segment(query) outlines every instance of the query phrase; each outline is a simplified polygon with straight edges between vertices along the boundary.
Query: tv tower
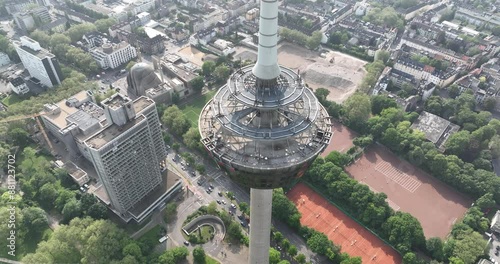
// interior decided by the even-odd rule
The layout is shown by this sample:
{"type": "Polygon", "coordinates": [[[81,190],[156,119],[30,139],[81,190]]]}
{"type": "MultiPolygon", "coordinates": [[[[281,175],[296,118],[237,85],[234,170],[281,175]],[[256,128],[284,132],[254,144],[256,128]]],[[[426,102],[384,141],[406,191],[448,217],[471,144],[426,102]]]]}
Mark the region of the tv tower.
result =
{"type": "Polygon", "coordinates": [[[312,90],[306,87],[304,82],[298,74],[292,70],[278,65],[277,56],[278,26],[278,0],[261,0],[260,10],[258,52],[257,63],[253,66],[242,67],[232,74],[227,82],[204,107],[199,118],[199,128],[202,143],[212,158],[227,171],[231,179],[250,188],[250,213],[252,221],[250,229],[250,264],[262,264],[269,263],[270,236],[272,209],[272,189],[285,186],[293,180],[302,176],[308,167],[329,143],[332,135],[330,118],[325,108],[319,103],[312,90]]]}

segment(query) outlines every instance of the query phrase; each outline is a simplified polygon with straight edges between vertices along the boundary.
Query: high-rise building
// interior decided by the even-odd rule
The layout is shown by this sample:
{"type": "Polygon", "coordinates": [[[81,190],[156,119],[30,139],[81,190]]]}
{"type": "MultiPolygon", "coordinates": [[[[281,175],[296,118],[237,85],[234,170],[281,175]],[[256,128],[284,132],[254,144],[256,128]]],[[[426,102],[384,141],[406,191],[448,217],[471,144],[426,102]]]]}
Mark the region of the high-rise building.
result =
{"type": "Polygon", "coordinates": [[[116,94],[102,102],[108,126],[85,141],[89,151],[91,160],[115,210],[124,215],[129,212],[139,202],[145,198],[163,182],[159,164],[166,158],[166,149],[162,138],[159,120],[153,101],[145,97],[141,97],[134,101],[120,94],[116,94]]]}
{"type": "Polygon", "coordinates": [[[329,143],[332,135],[330,118],[326,110],[319,102],[312,91],[307,87],[299,74],[290,69],[278,65],[277,56],[278,22],[278,0],[260,0],[260,9],[258,49],[257,63],[253,66],[248,66],[238,69],[202,110],[199,120],[199,128],[203,145],[216,162],[227,171],[231,179],[250,188],[250,213],[252,220],[250,231],[250,251],[249,264],[269,264],[269,255],[272,208],[272,189],[282,187],[303,176],[307,168],[329,143]]]}
{"type": "Polygon", "coordinates": [[[15,48],[25,68],[27,69],[31,76],[39,80],[41,84],[50,87],[60,84],[63,79],[60,67],[56,57],[45,49],[41,48],[40,44],[36,41],[26,36],[21,36],[20,41],[14,41],[15,48]]]}
{"type": "Polygon", "coordinates": [[[97,173],[95,188],[92,193],[107,205],[110,205],[110,209],[127,222],[133,219],[137,222],[143,221],[156,208],[160,206],[182,188],[182,183],[177,176],[161,167],[161,163],[166,159],[167,152],[163,141],[159,118],[156,110],[155,103],[152,99],[142,96],[134,100],[120,94],[116,94],[102,102],[104,109],[94,103],[93,94],[89,91],[83,91],[55,104],[45,104],[42,119],[48,131],[56,138],[65,145],[72,160],[77,160],[80,156],[91,162],[97,173]]]}

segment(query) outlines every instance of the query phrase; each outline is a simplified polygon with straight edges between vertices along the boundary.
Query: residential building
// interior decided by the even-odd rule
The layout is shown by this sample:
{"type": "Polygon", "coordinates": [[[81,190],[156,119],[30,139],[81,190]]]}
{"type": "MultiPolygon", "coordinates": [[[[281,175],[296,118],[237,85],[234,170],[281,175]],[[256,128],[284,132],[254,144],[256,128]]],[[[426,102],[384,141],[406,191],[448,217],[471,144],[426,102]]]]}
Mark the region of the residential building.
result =
{"type": "Polygon", "coordinates": [[[24,80],[20,77],[17,77],[9,82],[8,87],[10,89],[15,93],[19,95],[23,95],[29,92],[30,91],[24,80]]]}
{"type": "Polygon", "coordinates": [[[2,52],[0,52],[0,67],[8,64],[11,62],[8,55],[6,53],[2,52]]]}
{"type": "Polygon", "coordinates": [[[16,13],[13,15],[14,21],[17,27],[23,31],[25,32],[28,31],[33,30],[35,27],[35,22],[32,15],[30,13],[26,12],[22,13],[16,13]]]}
{"type": "MultiPolygon", "coordinates": [[[[102,102],[104,109],[94,103],[93,94],[89,91],[83,91],[66,100],[53,104],[45,105],[42,119],[48,131],[67,146],[70,156],[82,156],[93,165],[97,173],[97,186],[93,194],[106,204],[122,219],[127,222],[133,219],[138,222],[143,221],[156,208],[160,206],[177,191],[181,190],[182,184],[178,177],[167,171],[162,171],[161,164],[166,158],[166,149],[163,141],[158,114],[153,100],[143,96],[133,100],[121,94],[116,94],[102,102]]],[[[88,180],[76,174],[73,178],[80,183],[88,180]]]]}
{"type": "Polygon", "coordinates": [[[136,49],[126,42],[123,41],[117,44],[107,42],[103,43],[101,47],[97,47],[91,50],[90,49],[90,53],[100,67],[104,69],[109,68],[113,69],[125,63],[129,62],[133,58],[137,57],[136,49]]]}
{"type": "Polygon", "coordinates": [[[62,18],[57,18],[57,19],[49,23],[45,24],[40,27],[40,30],[47,32],[51,32],[60,33],[64,32],[66,30],[67,22],[68,24],[68,19],[64,17],[60,17],[62,18]]]}
{"type": "Polygon", "coordinates": [[[433,143],[437,147],[439,151],[444,152],[445,150],[445,144],[449,137],[460,129],[459,125],[454,124],[447,120],[429,112],[423,111],[418,118],[411,126],[412,129],[416,129],[423,132],[425,135],[426,139],[433,143]]]}
{"type": "Polygon", "coordinates": [[[140,223],[147,215],[165,199],[165,192],[158,197],[150,197],[164,184],[160,166],[166,157],[166,150],[162,136],[159,120],[154,101],[146,97],[140,97],[134,101],[120,94],[116,94],[102,102],[108,125],[102,130],[84,141],[99,177],[110,200],[112,208],[123,218],[133,218],[140,223]]]}
{"type": "Polygon", "coordinates": [[[467,20],[467,22],[475,25],[476,26],[484,26],[493,28],[494,27],[500,26],[500,15],[496,14],[486,13],[488,12],[480,13],[476,12],[460,7],[456,11],[455,15],[455,19],[463,19],[467,20]]]}
{"type": "Polygon", "coordinates": [[[31,76],[37,78],[44,85],[48,87],[52,87],[61,83],[62,79],[63,79],[61,70],[58,62],[55,56],[46,50],[42,48],[38,42],[26,36],[21,36],[20,41],[14,41],[14,45],[23,65],[27,69],[31,76]]]}

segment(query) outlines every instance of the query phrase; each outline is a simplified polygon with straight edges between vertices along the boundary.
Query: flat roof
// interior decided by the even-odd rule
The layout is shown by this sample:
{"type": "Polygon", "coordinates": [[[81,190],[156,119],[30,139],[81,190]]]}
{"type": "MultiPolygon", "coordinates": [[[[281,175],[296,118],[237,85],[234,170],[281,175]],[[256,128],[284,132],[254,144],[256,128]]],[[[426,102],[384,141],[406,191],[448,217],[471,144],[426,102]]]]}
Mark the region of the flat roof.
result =
{"type": "Polygon", "coordinates": [[[163,198],[163,195],[167,193],[167,191],[181,181],[181,177],[172,171],[168,169],[162,172],[162,177],[163,179],[161,184],[144,198],[128,210],[135,218],[139,218],[140,214],[142,213],[151,206],[155,204],[157,200],[163,198]]]}
{"type": "Polygon", "coordinates": [[[423,111],[419,117],[411,126],[411,128],[419,130],[423,132],[428,140],[435,144],[440,138],[445,131],[447,127],[452,123],[445,119],[431,113],[423,111]]]}
{"type": "Polygon", "coordinates": [[[135,113],[138,114],[148,107],[149,106],[153,104],[154,102],[153,100],[147,97],[143,96],[140,97],[133,101],[133,105],[135,113]]]}
{"type": "Polygon", "coordinates": [[[105,128],[85,141],[91,148],[98,149],[102,147],[131,128],[145,119],[144,115],[141,115],[121,126],[114,124],[105,128]]]}
{"type": "Polygon", "coordinates": [[[121,93],[117,93],[115,94],[109,98],[101,102],[101,104],[105,105],[112,109],[116,109],[122,106],[123,104],[131,101],[131,99],[127,97],[120,94],[121,93]]]}
{"type": "Polygon", "coordinates": [[[65,164],[65,166],[68,172],[74,179],[78,180],[83,177],[87,175],[87,173],[78,167],[72,162],[69,162],[65,164]]]}
{"type": "Polygon", "coordinates": [[[55,58],[55,55],[54,55],[45,49],[42,48],[41,50],[37,51],[34,50],[28,47],[24,46],[19,42],[13,42],[21,49],[22,49],[31,54],[38,57],[39,59],[43,59],[48,57],[51,58],[55,58]]]}
{"type": "MultiPolygon", "coordinates": [[[[61,129],[65,128],[68,124],[66,118],[80,110],[77,108],[66,105],[67,98],[54,104],[55,105],[61,110],[59,113],[50,115],[51,114],[44,114],[43,117],[52,123],[60,129],[61,129]]],[[[87,91],[82,91],[72,96],[71,98],[75,98],[76,100],[81,101],[87,98],[87,91]]]]}

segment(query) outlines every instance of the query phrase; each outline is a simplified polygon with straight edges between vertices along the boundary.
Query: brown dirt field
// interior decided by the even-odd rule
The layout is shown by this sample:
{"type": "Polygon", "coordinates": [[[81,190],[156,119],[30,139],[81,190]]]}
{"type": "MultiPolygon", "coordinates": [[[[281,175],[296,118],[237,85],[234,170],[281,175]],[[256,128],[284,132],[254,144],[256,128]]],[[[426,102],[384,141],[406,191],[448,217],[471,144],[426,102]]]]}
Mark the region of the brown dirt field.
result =
{"type": "Polygon", "coordinates": [[[206,54],[202,52],[195,48],[190,46],[186,46],[178,51],[179,55],[186,58],[191,62],[201,67],[203,63],[202,59],[205,55],[206,54]]]}
{"type": "MultiPolygon", "coordinates": [[[[285,42],[278,45],[278,63],[284,66],[295,70],[299,70],[301,75],[305,78],[306,82],[310,88],[315,89],[321,87],[328,89],[330,93],[327,99],[340,103],[344,101],[355,92],[362,79],[366,73],[364,66],[366,62],[351,56],[337,52],[331,51],[327,53],[325,58],[320,57],[317,52],[314,52],[290,43],[285,42]],[[330,59],[334,60],[330,63],[330,59]]],[[[233,58],[256,60],[256,51],[245,47],[237,47],[233,58]]]]}
{"type": "Polygon", "coordinates": [[[366,229],[360,225],[306,185],[302,183],[298,183],[293,189],[288,192],[287,197],[295,204],[302,215],[301,224],[307,226],[323,233],[335,244],[341,246],[341,252],[345,252],[352,256],[358,256],[362,258],[362,263],[398,264],[403,262],[401,256],[392,248],[366,229]]]}
{"type": "Polygon", "coordinates": [[[422,226],[426,238],[435,237],[445,238],[449,234],[451,227],[458,219],[462,218],[473,200],[465,197],[450,187],[407,162],[400,159],[382,146],[378,145],[374,145],[365,151],[362,157],[352,165],[345,169],[354,179],[366,184],[375,192],[384,192],[388,198],[389,205],[395,209],[410,213],[419,220],[422,226]]]}
{"type": "Polygon", "coordinates": [[[333,134],[330,143],[320,156],[325,157],[332,151],[345,152],[354,145],[352,141],[357,135],[356,133],[348,128],[337,121],[332,121],[332,130],[333,134]]]}

